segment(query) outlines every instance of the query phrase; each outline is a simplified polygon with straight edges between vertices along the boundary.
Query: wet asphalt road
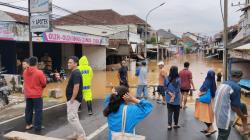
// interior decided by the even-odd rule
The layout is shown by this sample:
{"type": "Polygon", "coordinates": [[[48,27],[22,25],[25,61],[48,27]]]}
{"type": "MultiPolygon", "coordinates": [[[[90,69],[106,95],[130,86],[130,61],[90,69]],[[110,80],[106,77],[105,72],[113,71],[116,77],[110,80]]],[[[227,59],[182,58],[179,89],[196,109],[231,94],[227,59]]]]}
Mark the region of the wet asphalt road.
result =
{"type": "MultiPolygon", "coordinates": [[[[193,109],[192,105],[187,109],[185,111],[181,111],[180,118],[180,122],[181,128],[177,130],[167,131],[167,107],[160,104],[154,103],[154,109],[150,115],[140,124],[136,128],[136,133],[142,135],[146,136],[146,140],[207,140],[216,140],[217,134],[208,138],[203,135],[200,131],[205,127],[205,125],[195,120],[193,116],[193,109]]],[[[43,129],[42,134],[47,136],[60,138],[64,138],[71,134],[71,129],[67,122],[66,113],[66,107],[67,106],[64,105],[48,110],[44,112],[44,122],[43,122],[45,129],[43,129]]],[[[81,122],[87,134],[88,135],[92,133],[97,129],[104,125],[106,122],[106,118],[104,118],[102,114],[103,106],[102,108],[103,102],[102,100],[94,100],[94,115],[90,117],[87,115],[86,106],[83,107],[83,111],[79,113],[80,115],[81,122]]],[[[3,135],[8,132],[15,130],[16,131],[20,131],[24,132],[24,117],[19,119],[15,120],[0,126],[0,140],[4,140],[3,135]]],[[[107,140],[107,129],[106,129],[91,140],[107,140]]],[[[243,140],[237,133],[233,128],[229,140],[243,140]]],[[[27,132],[33,133],[33,131],[29,131],[27,132]]]]}

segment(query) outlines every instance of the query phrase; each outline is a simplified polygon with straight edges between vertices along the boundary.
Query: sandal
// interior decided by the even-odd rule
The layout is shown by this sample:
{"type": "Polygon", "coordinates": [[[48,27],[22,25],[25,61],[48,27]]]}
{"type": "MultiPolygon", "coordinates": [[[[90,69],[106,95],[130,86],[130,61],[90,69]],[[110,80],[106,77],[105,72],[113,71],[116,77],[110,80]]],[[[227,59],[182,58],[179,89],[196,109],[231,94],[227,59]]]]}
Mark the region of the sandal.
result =
{"type": "Polygon", "coordinates": [[[173,128],[176,129],[180,128],[182,126],[177,125],[174,125],[173,128]]]}
{"type": "Polygon", "coordinates": [[[199,132],[204,133],[208,133],[208,130],[202,130],[199,132]]]}
{"type": "Polygon", "coordinates": [[[242,132],[242,135],[250,135],[250,131],[246,131],[248,132],[242,132]]]}
{"type": "Polygon", "coordinates": [[[31,130],[33,127],[33,125],[28,125],[24,128],[27,130],[31,130]]]}
{"type": "Polygon", "coordinates": [[[209,137],[218,131],[216,130],[215,130],[211,132],[208,132],[204,135],[208,137],[209,137]]]}
{"type": "Polygon", "coordinates": [[[168,126],[168,129],[169,131],[172,130],[172,126],[168,126]]]}

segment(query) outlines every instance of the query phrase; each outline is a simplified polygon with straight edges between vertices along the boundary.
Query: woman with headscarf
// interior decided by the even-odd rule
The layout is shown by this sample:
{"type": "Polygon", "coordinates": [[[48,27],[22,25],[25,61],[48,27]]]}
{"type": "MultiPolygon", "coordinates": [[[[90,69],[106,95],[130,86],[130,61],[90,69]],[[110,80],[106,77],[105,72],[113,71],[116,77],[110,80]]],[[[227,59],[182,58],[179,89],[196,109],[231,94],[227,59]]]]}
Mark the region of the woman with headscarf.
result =
{"type": "Polygon", "coordinates": [[[200,131],[203,133],[207,136],[210,136],[216,132],[216,131],[213,126],[214,119],[213,104],[213,100],[215,96],[216,88],[215,73],[213,70],[209,70],[205,79],[205,80],[202,85],[200,89],[198,94],[199,98],[196,99],[195,114],[195,118],[200,121],[206,124],[207,128],[207,129],[200,131]],[[210,90],[210,94],[211,98],[210,103],[205,103],[200,101],[199,99],[200,98],[209,92],[210,90]]]}

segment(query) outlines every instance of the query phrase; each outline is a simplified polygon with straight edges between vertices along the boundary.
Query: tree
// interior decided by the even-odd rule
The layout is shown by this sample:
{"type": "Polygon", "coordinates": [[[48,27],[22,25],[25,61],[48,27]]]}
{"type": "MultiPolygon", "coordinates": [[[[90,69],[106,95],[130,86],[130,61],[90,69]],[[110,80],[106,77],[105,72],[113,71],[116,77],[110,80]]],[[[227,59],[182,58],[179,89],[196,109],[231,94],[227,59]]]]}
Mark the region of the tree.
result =
{"type": "Polygon", "coordinates": [[[156,37],[154,36],[152,37],[151,38],[150,43],[154,45],[158,44],[157,43],[156,37]]]}

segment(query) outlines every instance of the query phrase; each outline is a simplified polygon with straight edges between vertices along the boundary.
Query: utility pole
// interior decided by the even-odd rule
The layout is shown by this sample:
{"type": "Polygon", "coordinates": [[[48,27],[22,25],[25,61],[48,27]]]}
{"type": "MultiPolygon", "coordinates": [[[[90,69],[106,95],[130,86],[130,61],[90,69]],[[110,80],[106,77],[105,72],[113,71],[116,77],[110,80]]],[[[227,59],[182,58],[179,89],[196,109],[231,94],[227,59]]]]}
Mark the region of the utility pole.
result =
{"type": "Polygon", "coordinates": [[[31,17],[30,4],[30,0],[28,0],[28,11],[29,19],[28,17],[29,23],[28,21],[29,25],[29,55],[32,56],[33,56],[33,47],[32,38],[31,25],[31,17]]]}
{"type": "Polygon", "coordinates": [[[224,28],[223,41],[224,45],[223,58],[223,80],[226,81],[228,77],[228,66],[227,61],[228,63],[228,57],[227,59],[228,55],[227,56],[228,52],[227,54],[228,48],[227,49],[228,44],[228,27],[227,29],[228,25],[228,0],[224,0],[224,20],[223,18],[224,24],[224,28]]]}
{"type": "Polygon", "coordinates": [[[150,14],[152,12],[158,8],[164,5],[165,3],[165,2],[156,7],[152,9],[148,12],[146,16],[145,27],[145,33],[144,44],[145,48],[144,49],[144,54],[146,60],[147,57],[147,50],[146,46],[147,42],[147,38],[148,26],[148,17],[150,14]]]}

